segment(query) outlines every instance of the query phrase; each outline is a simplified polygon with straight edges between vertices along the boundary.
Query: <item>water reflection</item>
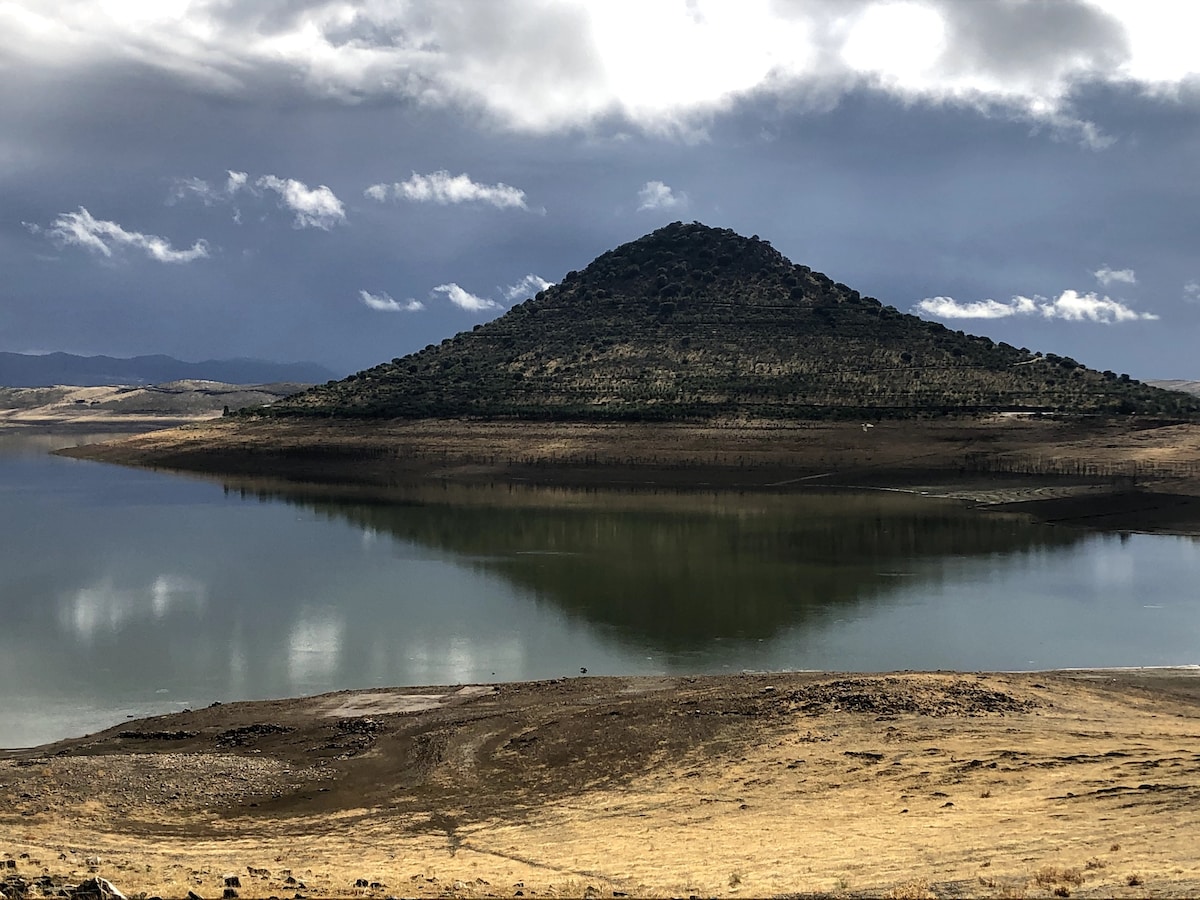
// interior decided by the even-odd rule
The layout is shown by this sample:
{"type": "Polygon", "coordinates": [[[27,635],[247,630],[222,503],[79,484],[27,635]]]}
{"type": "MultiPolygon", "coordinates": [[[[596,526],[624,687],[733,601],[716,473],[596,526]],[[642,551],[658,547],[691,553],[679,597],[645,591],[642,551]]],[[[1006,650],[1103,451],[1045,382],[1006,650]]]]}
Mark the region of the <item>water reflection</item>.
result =
{"type": "Polygon", "coordinates": [[[1084,539],[1082,532],[1038,526],[1018,516],[982,516],[955,503],[931,501],[897,493],[810,493],[785,497],[681,494],[594,494],[586,505],[577,493],[503,487],[412,489],[387,503],[314,495],[301,486],[288,490],[251,481],[226,485],[260,498],[276,499],[355,524],[367,542],[382,535],[453,554],[478,571],[499,576],[525,594],[641,646],[650,643],[666,651],[688,651],[715,639],[766,640],[809,622],[845,614],[845,607],[879,602],[897,589],[897,579],[938,580],[943,576],[939,561],[960,556],[990,557],[1071,545],[1084,539]]]}
{"type": "Polygon", "coordinates": [[[308,611],[301,611],[299,619],[293,624],[288,638],[287,655],[288,678],[292,684],[306,683],[329,677],[338,670],[342,651],[345,623],[330,610],[315,615],[308,611]]]}
{"type": "Polygon", "coordinates": [[[138,617],[160,619],[170,613],[202,613],[206,602],[206,590],[204,585],[186,576],[170,575],[159,575],[146,587],[118,588],[109,577],[96,584],[81,587],[64,599],[59,611],[59,620],[84,640],[91,640],[99,630],[113,632],[120,630],[130,620],[138,617]]]}
{"type": "Polygon", "coordinates": [[[492,487],[396,486],[386,490],[207,481],[49,457],[0,438],[0,740],[0,746],[39,742],[112,724],[123,717],[229,700],[392,684],[418,685],[556,677],[575,673],[630,674],[771,669],[1001,668],[1195,663],[1200,617],[1193,587],[1200,567],[1200,546],[1188,540],[1139,536],[1123,539],[1034,525],[1018,517],[980,516],[959,506],[896,494],[844,495],[619,494],[492,487]]]}

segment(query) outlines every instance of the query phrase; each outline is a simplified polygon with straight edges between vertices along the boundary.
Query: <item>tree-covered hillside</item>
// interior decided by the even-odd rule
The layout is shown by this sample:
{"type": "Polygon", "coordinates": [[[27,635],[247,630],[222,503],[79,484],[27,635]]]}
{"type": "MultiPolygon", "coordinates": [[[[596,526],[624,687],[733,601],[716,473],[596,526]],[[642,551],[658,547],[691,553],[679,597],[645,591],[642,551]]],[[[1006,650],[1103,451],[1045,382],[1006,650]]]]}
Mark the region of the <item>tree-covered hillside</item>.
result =
{"type": "Polygon", "coordinates": [[[1191,416],[1200,411],[1200,399],[1153,388],[1113,373],[1092,371],[1070,358],[1037,354],[901,313],[801,265],[794,265],[764,241],[697,224],[674,223],[609,252],[495,320],[413,354],[311,390],[272,407],[271,414],[421,418],[467,416],[591,420],[674,420],[737,417],[784,419],[897,417],[1017,410],[1056,412],[1191,416]]]}

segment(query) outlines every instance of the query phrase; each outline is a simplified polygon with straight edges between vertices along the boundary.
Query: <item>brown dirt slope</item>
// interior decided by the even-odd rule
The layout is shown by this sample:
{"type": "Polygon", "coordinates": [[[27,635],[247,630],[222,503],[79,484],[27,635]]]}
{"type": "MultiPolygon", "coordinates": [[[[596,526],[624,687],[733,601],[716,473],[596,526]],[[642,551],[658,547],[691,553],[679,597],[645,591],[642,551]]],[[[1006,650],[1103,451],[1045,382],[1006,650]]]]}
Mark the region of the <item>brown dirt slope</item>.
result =
{"type": "Polygon", "coordinates": [[[240,896],[770,896],[1180,896],[1200,893],[1200,854],[1192,837],[1200,823],[1200,680],[1192,669],[1118,672],[861,675],[785,674],[699,678],[574,679],[540,683],[349,692],[295,700],[228,704],[147,720],[0,759],[0,855],[10,897],[19,882],[51,893],[99,873],[128,893],[219,896],[234,876],[240,896]]]}

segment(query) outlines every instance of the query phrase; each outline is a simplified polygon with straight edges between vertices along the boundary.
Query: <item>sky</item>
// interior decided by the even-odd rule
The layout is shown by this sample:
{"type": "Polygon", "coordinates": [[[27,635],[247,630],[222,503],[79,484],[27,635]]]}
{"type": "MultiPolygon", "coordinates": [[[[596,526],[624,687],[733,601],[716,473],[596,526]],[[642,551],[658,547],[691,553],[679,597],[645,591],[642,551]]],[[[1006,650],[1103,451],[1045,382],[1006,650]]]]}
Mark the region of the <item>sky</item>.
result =
{"type": "Polygon", "coordinates": [[[492,318],[605,251],[673,221],[697,221],[766,239],[783,254],[890,305],[964,330],[1142,378],[1199,378],[1200,264],[1200,5],[1144,0],[672,0],[0,0],[0,351],[318,361],[341,375],[406,354],[492,318]]]}

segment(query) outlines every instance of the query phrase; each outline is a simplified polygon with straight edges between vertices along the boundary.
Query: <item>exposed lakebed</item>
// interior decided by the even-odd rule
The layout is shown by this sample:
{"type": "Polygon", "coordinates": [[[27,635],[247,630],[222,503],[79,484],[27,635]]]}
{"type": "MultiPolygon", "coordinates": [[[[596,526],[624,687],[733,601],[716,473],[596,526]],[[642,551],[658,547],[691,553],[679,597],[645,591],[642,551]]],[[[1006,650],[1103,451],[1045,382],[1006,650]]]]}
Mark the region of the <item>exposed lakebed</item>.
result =
{"type": "Polygon", "coordinates": [[[344,688],[507,681],[590,674],[692,673],[767,670],[1012,669],[1190,664],[1198,661],[1200,544],[1189,538],[1083,532],[893,492],[768,494],[596,492],[499,487],[429,486],[383,502],[273,486],[212,481],[51,457],[45,451],[83,438],[0,437],[0,746],[31,745],[112,725],[125,718],[237,699],[294,696],[344,688]]]}

